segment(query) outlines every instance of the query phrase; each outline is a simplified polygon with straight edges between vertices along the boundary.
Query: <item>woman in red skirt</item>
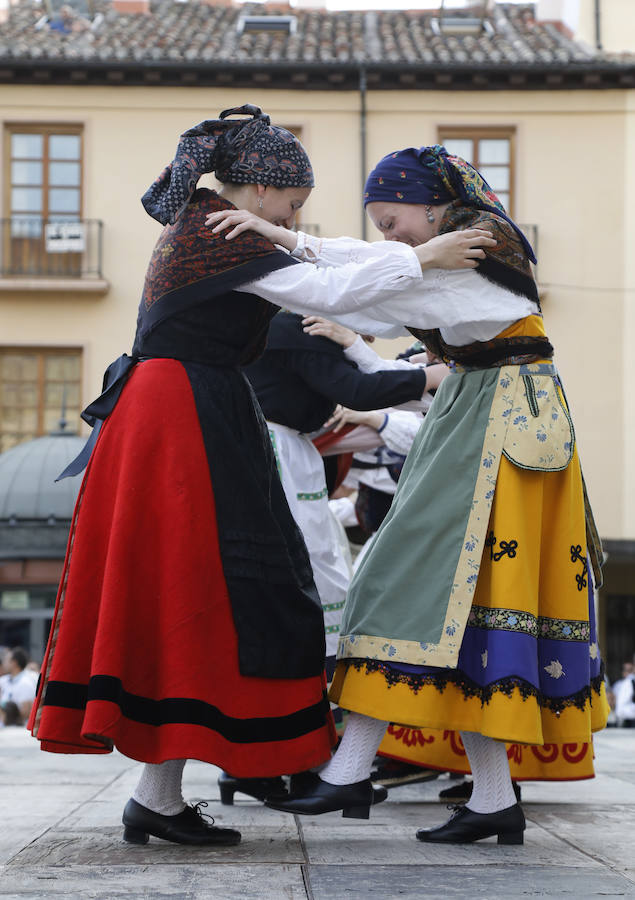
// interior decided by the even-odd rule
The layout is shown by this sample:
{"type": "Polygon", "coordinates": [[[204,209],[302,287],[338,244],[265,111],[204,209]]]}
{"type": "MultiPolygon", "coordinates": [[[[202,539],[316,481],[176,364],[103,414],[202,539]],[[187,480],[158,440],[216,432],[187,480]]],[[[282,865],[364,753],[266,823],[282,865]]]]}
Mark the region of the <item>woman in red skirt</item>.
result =
{"type": "Polygon", "coordinates": [[[196,808],[184,805],[180,779],[186,759],[193,758],[221,766],[237,777],[262,778],[305,770],[328,760],[335,735],[325,691],[323,618],[303,540],[289,512],[276,469],[267,429],[252,391],[240,368],[262,353],[274,305],[233,288],[296,262],[252,231],[233,243],[209,234],[206,215],[233,206],[213,191],[195,189],[200,174],[214,170],[218,178],[247,193],[261,214],[289,227],[315,182],[305,149],[289,131],[273,126],[257,107],[245,106],[193,128],[182,136],[175,159],[143,197],[144,207],[165,226],[153,253],[145,281],[132,357],[123,356],[107,371],[104,394],[85,411],[85,420],[97,425],[85,453],[64,474],[76,474],[90,457],[75,510],[54,619],[30,726],[44,750],[66,753],[105,753],[114,749],[145,764],[141,780],[124,812],[125,839],[144,843],[150,834],[180,843],[236,843],[240,832],[208,826],[196,808]],[[228,119],[230,113],[245,113],[248,118],[228,119]]]}

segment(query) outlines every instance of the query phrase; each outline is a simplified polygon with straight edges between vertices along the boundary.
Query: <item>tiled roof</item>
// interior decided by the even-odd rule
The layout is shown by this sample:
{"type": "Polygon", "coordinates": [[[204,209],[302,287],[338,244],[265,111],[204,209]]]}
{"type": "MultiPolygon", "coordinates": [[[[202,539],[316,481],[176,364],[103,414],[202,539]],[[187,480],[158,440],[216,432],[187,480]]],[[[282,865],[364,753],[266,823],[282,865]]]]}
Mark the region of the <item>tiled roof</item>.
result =
{"type": "Polygon", "coordinates": [[[497,4],[488,15],[480,35],[447,33],[439,25],[439,12],[407,11],[332,12],[256,4],[233,5],[195,1],[151,0],[148,13],[124,14],[102,0],[93,0],[95,16],[91,20],[71,10],[64,21],[48,22],[41,2],[22,0],[10,10],[9,20],[0,25],[0,68],[15,75],[34,67],[93,69],[93,74],[104,67],[132,71],[137,67],[137,80],[150,80],[149,69],[168,70],[192,73],[190,81],[215,71],[227,84],[254,77],[256,68],[262,84],[295,71],[297,79],[288,86],[315,86],[316,73],[328,70],[331,84],[347,81],[346,70],[357,71],[362,63],[372,76],[373,70],[393,71],[392,81],[383,80],[379,87],[417,86],[416,77],[436,78],[460,70],[468,73],[486,73],[485,81],[499,72],[506,78],[516,72],[518,85],[533,74],[560,73],[561,79],[582,72],[592,85],[594,71],[614,76],[611,87],[629,85],[629,70],[635,69],[635,57],[620,59],[596,52],[590,47],[575,42],[554,24],[535,22],[533,5],[497,4]],[[293,15],[296,30],[289,34],[279,31],[239,32],[239,20],[245,16],[293,15]]]}

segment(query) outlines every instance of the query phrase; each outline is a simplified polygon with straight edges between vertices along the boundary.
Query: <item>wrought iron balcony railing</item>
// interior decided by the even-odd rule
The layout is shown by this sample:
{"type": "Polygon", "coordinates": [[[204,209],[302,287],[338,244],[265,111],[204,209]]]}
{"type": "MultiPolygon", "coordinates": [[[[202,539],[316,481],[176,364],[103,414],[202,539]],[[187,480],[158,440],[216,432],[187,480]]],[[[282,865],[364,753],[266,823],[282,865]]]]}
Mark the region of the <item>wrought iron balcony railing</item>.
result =
{"type": "Polygon", "coordinates": [[[91,219],[78,220],[46,219],[36,215],[0,219],[0,278],[77,278],[102,279],[102,238],[103,224],[101,220],[91,219]]]}

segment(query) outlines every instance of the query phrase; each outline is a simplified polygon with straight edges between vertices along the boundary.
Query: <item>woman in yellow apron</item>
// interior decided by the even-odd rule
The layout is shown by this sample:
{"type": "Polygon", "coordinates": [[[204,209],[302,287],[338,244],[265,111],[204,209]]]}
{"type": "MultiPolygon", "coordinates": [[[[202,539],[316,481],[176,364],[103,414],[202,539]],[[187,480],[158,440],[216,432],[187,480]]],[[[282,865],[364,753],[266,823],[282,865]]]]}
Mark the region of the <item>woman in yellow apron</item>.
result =
{"type": "MultiPolygon", "coordinates": [[[[273,808],[307,814],[343,809],[345,815],[369,815],[370,765],[391,721],[388,752],[399,757],[397,743],[404,737],[467,756],[474,778],[472,798],[444,826],[416,833],[421,841],[466,843],[496,834],[500,843],[522,843],[525,821],[511,784],[508,755],[541,763],[543,775],[554,762],[553,777],[566,777],[566,764],[583,763],[591,775],[590,733],[605,726],[607,711],[592,605],[594,583],[598,585],[600,548],[582,478],[573,426],[550,343],[545,334],[530,262],[535,261],[531,247],[477,170],[437,146],[395,152],[382,159],[367,180],[365,201],[369,215],[386,239],[415,247],[442,233],[475,227],[492,231],[497,243],[472,270],[424,270],[419,283],[395,287],[395,297],[366,300],[358,293],[353,304],[305,297],[294,305],[298,311],[349,314],[340,319],[358,330],[382,332],[380,326],[404,324],[432,350],[453,366],[453,375],[445,380],[407,459],[393,505],[351,585],[346,606],[331,697],[351,713],[342,744],[311,790],[269,803],[273,808]]],[[[294,254],[324,267],[371,258],[373,244],[277,236],[294,254]]]]}

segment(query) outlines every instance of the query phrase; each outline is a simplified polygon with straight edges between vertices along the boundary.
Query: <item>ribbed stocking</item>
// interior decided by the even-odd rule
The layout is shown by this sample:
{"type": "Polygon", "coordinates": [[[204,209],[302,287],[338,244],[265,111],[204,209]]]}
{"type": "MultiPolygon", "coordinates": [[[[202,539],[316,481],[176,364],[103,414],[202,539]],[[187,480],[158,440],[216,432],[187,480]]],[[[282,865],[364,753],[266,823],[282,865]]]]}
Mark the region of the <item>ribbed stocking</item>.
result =
{"type": "Polygon", "coordinates": [[[186,759],[177,759],[166,761],[160,764],[144,764],[140,780],[133,794],[133,799],[141,805],[159,814],[169,816],[176,815],[183,811],[186,805],[182,796],[182,775],[186,759]]]}
{"type": "Polygon", "coordinates": [[[492,813],[512,806],[517,803],[512,784],[505,743],[493,739],[474,732],[460,732],[473,775],[473,791],[466,807],[477,813],[492,813]]]}
{"type": "Polygon", "coordinates": [[[343,737],[337,750],[333,757],[319,773],[321,779],[331,784],[337,785],[352,784],[369,778],[372,764],[389,722],[352,712],[349,715],[343,737]]]}

